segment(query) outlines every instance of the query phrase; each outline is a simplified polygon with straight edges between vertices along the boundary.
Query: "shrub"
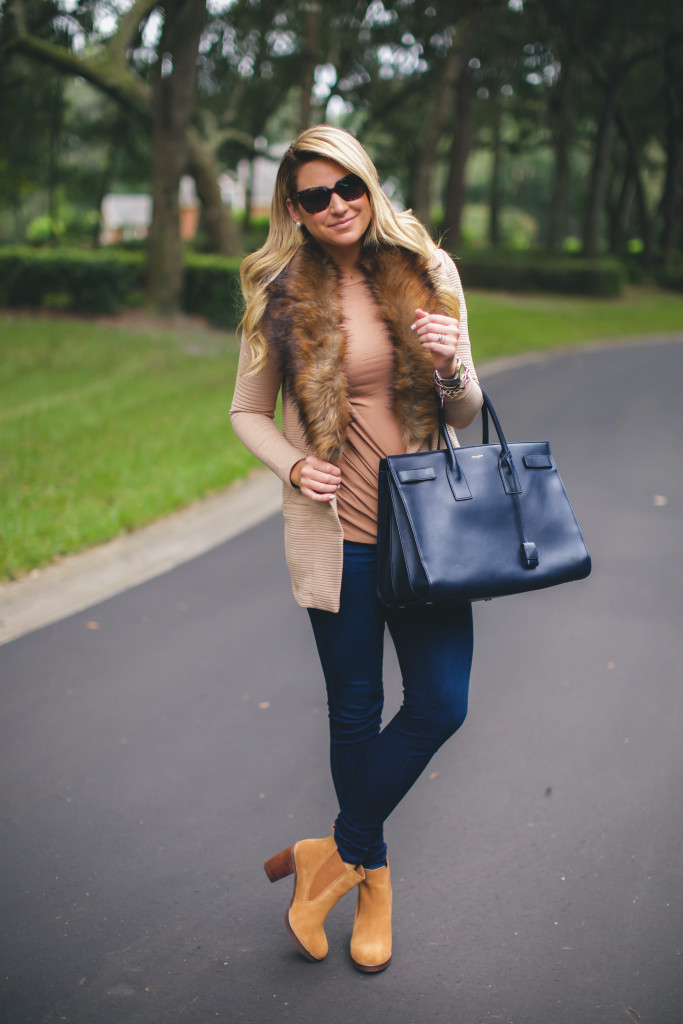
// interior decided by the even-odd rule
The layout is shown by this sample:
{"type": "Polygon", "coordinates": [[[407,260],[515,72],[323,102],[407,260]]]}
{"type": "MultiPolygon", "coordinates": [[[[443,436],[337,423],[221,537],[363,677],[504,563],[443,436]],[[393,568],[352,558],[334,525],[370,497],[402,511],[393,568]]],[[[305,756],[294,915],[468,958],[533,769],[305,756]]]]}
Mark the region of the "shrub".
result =
{"type": "MultiPolygon", "coordinates": [[[[36,250],[28,247],[8,247],[0,250],[0,306],[39,308],[46,307],[89,313],[112,313],[129,304],[132,296],[144,287],[146,260],[145,252],[126,251],[122,248],[90,251],[61,248],[36,250]]],[[[216,325],[226,328],[234,328],[240,319],[239,259],[190,253],[185,256],[185,283],[183,307],[188,312],[199,313],[216,325]]]]}
{"type": "Polygon", "coordinates": [[[491,252],[479,252],[462,256],[462,274],[465,286],[516,292],[540,291],[600,297],[612,297],[621,294],[624,277],[623,267],[616,261],[608,260],[593,261],[576,258],[554,258],[547,255],[491,252]]]}
{"type": "Polygon", "coordinates": [[[623,267],[626,280],[629,284],[642,284],[649,278],[649,271],[645,263],[640,254],[630,254],[628,253],[621,257],[621,263],[623,267]]]}
{"type": "Polygon", "coordinates": [[[26,237],[29,243],[39,245],[45,243],[63,236],[65,232],[65,225],[60,219],[53,219],[47,215],[43,215],[35,218],[28,226],[26,232],[26,237]]]}
{"type": "Polygon", "coordinates": [[[120,308],[132,292],[141,287],[144,279],[144,262],[141,256],[132,254],[101,252],[94,253],[63,248],[35,250],[24,247],[0,248],[0,304],[15,307],[27,306],[34,308],[43,306],[54,307],[89,313],[110,313],[120,308]]]}
{"type": "Polygon", "coordinates": [[[255,251],[265,243],[268,234],[270,222],[268,216],[252,217],[251,225],[248,231],[244,231],[243,246],[245,253],[250,253],[255,251]]]}
{"type": "Polygon", "coordinates": [[[241,298],[239,277],[240,259],[196,254],[186,255],[185,264],[184,309],[188,312],[202,314],[213,324],[226,328],[235,328],[241,316],[241,298]]]}
{"type": "Polygon", "coordinates": [[[667,289],[676,291],[683,292],[683,266],[679,266],[661,269],[657,276],[658,283],[663,287],[667,289]]]}

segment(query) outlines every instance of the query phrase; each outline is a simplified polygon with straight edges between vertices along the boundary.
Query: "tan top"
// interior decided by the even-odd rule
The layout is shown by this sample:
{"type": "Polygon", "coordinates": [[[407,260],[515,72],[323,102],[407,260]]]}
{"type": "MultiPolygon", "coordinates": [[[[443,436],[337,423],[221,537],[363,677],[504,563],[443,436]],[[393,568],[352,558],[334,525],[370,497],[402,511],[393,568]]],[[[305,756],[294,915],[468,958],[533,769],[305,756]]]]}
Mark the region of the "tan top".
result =
{"type": "MultiPolygon", "coordinates": [[[[285,552],[295,598],[302,607],[313,607],[338,612],[343,560],[343,532],[336,499],[323,503],[307,499],[290,483],[290,472],[295,464],[310,453],[296,407],[292,399],[285,394],[282,403],[282,433],[274,423],[275,411],[283,377],[275,359],[269,359],[260,373],[244,377],[243,371],[252,359],[248,341],[242,339],[238,373],[230,415],[234,431],[248,449],[283,481],[283,511],[285,523],[285,552]]],[[[470,384],[444,405],[446,420],[450,428],[463,428],[471,422],[481,407],[482,397],[471,355],[466,304],[458,272],[450,257],[441,249],[435,253],[435,265],[458,296],[460,305],[458,354],[470,371],[470,384]]],[[[423,451],[437,446],[438,439],[435,435],[422,445],[423,451]]]]}
{"type": "Polygon", "coordinates": [[[348,399],[352,418],[346,434],[346,446],[341,464],[342,484],[337,496],[337,509],[345,540],[375,544],[377,535],[377,485],[380,459],[389,454],[402,454],[406,450],[398,421],[391,408],[391,376],[393,353],[392,342],[365,281],[349,284],[341,280],[340,299],[346,339],[344,366],[349,388],[348,399]]]}

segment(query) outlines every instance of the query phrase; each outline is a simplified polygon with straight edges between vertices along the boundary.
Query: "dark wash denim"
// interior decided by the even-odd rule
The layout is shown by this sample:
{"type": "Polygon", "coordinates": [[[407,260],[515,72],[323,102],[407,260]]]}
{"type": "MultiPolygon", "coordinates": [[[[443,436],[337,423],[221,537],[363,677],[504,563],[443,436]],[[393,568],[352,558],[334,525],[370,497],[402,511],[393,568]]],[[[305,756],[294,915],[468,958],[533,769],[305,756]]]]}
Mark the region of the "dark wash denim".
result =
{"type": "Polygon", "coordinates": [[[466,717],[473,642],[471,605],[463,604],[387,609],[379,603],[376,593],[376,546],[345,541],[340,610],[337,614],[310,608],[309,613],[326,683],[330,724],[332,777],[341,810],[335,822],[335,837],[342,860],[374,869],[387,862],[382,825],[425,768],[437,749],[460,728],[466,717]],[[383,641],[385,625],[389,627],[403,678],[403,704],[393,719],[381,730],[383,703],[383,641]]]}

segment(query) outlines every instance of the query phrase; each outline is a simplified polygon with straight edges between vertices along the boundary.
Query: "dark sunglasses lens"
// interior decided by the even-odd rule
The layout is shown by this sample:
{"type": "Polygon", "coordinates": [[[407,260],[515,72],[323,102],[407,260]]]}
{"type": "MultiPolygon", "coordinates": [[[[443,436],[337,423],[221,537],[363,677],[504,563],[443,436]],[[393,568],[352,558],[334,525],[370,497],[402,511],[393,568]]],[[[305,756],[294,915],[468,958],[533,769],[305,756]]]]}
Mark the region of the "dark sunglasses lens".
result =
{"type": "Polygon", "coordinates": [[[361,178],[354,174],[350,174],[338,182],[335,187],[335,191],[346,201],[355,200],[361,197],[366,191],[365,185],[361,178]]]}
{"type": "Polygon", "coordinates": [[[302,208],[307,212],[311,214],[319,213],[328,207],[333,190],[326,188],[318,188],[308,190],[298,193],[298,200],[302,208]]]}

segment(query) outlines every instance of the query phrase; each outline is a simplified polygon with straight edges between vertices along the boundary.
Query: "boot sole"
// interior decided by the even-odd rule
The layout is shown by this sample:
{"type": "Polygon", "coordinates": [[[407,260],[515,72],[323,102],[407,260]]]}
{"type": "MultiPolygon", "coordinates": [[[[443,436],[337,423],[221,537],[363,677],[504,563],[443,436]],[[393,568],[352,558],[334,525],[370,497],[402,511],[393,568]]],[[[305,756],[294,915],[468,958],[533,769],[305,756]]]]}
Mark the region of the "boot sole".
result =
{"type": "Polygon", "coordinates": [[[360,964],[351,957],[351,963],[356,970],[357,971],[361,971],[365,974],[377,974],[381,971],[386,971],[386,970],[391,962],[391,957],[382,964],[360,964]]]}
{"type": "Polygon", "coordinates": [[[363,965],[351,958],[353,966],[358,970],[364,973],[377,973],[386,969],[390,964],[392,960],[391,955],[386,961],[378,965],[363,965]]]}
{"type": "MultiPolygon", "coordinates": [[[[322,958],[318,958],[311,954],[301,942],[292,928],[289,921],[289,910],[294,900],[294,893],[285,914],[284,920],[286,929],[295,946],[304,957],[311,962],[317,963],[322,962],[322,958]]],[[[296,878],[294,891],[296,891],[296,878]]]]}

